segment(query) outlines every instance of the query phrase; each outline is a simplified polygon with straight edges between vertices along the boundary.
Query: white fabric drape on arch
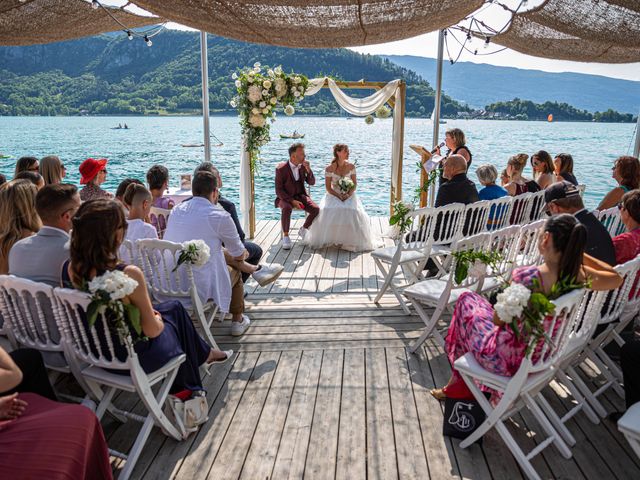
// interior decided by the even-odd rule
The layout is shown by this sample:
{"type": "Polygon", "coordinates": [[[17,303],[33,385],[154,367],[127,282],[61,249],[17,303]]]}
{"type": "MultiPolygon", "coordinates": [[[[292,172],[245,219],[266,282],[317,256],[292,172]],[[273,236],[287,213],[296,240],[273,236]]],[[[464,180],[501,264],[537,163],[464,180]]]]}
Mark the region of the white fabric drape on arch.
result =
{"type": "MultiPolygon", "coordinates": [[[[332,78],[322,78],[310,79],[305,96],[313,95],[320,91],[326,81],[333,96],[338,104],[347,112],[356,116],[366,116],[372,114],[392,97],[397,96],[394,105],[391,162],[391,184],[394,192],[398,191],[399,168],[403,133],[401,124],[402,106],[398,95],[401,81],[397,79],[390,82],[382,88],[369,96],[361,98],[350,97],[341,90],[332,78]]],[[[243,228],[248,234],[250,221],[251,193],[250,170],[250,156],[245,147],[246,143],[243,138],[243,148],[241,153],[240,182],[240,206],[243,228]]]]}

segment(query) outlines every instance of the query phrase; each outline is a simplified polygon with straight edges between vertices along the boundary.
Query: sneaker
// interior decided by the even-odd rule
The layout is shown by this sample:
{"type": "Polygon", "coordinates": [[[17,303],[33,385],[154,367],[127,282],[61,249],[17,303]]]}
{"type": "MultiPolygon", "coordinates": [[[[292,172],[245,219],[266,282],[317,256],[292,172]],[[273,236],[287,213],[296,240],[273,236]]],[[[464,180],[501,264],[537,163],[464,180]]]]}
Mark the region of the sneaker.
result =
{"type": "Polygon", "coordinates": [[[289,236],[283,236],[282,241],[282,248],[285,250],[289,250],[290,248],[291,250],[292,244],[291,240],[289,236]]]}
{"type": "Polygon", "coordinates": [[[261,286],[263,287],[273,282],[280,276],[284,269],[284,267],[280,265],[275,265],[271,266],[265,265],[261,265],[259,269],[255,271],[252,275],[253,279],[261,286]]]}
{"type": "Polygon", "coordinates": [[[299,229],[299,233],[298,234],[300,239],[303,240],[304,240],[308,231],[306,228],[303,227],[299,229]]]}
{"type": "Polygon", "coordinates": [[[250,325],[250,321],[249,317],[243,314],[242,317],[242,322],[232,322],[231,331],[231,336],[239,336],[243,335],[250,325]]]}

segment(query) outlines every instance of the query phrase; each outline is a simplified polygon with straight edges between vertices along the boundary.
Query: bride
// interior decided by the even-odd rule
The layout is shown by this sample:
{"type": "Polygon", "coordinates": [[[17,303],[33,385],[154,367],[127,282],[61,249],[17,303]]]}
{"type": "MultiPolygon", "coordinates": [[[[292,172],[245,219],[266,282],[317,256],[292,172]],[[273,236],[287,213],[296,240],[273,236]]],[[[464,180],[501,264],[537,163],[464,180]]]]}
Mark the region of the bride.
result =
{"type": "Polygon", "coordinates": [[[349,154],[349,147],[345,144],[336,144],[333,148],[333,159],[331,163],[325,170],[326,177],[325,181],[326,193],[320,204],[320,213],[306,235],[305,243],[315,249],[331,246],[354,252],[373,250],[379,246],[380,240],[372,233],[370,220],[355,192],[357,184],[355,166],[348,162],[349,154]]]}

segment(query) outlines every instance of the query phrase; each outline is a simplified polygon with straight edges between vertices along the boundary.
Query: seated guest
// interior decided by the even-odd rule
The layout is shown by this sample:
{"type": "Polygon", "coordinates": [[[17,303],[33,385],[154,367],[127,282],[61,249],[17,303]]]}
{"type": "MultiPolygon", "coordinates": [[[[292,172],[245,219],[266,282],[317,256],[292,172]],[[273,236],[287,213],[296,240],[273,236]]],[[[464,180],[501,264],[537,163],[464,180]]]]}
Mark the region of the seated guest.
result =
{"type": "MultiPolygon", "coordinates": [[[[168,210],[172,209],[176,203],[170,198],[162,196],[168,190],[169,173],[167,168],[161,165],[153,165],[148,171],[146,177],[153,200],[152,205],[153,207],[168,210]]],[[[166,229],[166,220],[164,216],[154,216],[150,219],[153,226],[160,232],[164,232],[166,229]]]]}
{"type": "Polygon", "coordinates": [[[14,179],[21,172],[26,171],[39,172],[39,163],[36,157],[29,156],[25,156],[20,158],[16,163],[14,174],[14,179]]]}
{"type": "Polygon", "coordinates": [[[507,171],[506,167],[501,173],[500,175],[501,185],[503,188],[509,183],[510,179],[510,178],[507,172],[507,171]]]}
{"type": "Polygon", "coordinates": [[[541,189],[545,189],[553,183],[555,182],[555,177],[553,161],[549,153],[543,150],[540,150],[531,156],[531,163],[535,180],[541,189]]]}
{"type": "Polygon", "coordinates": [[[145,221],[149,216],[152,200],[151,193],[142,185],[135,183],[131,183],[128,187],[123,197],[124,204],[128,206],[129,210],[127,221],[128,226],[125,239],[132,243],[133,251],[129,252],[123,245],[120,249],[120,258],[134,264],[139,265],[138,251],[135,242],[140,239],[146,239],[148,238],[157,239],[158,235],[154,226],[145,221]],[[129,254],[133,254],[133,259],[129,254]]]}
{"type": "Polygon", "coordinates": [[[0,392],[18,392],[0,397],[0,478],[35,478],[112,479],[112,474],[107,446],[100,423],[94,413],[84,406],[56,402],[40,353],[34,350],[17,350],[8,354],[0,347],[0,392]]]}
{"type": "Polygon", "coordinates": [[[124,196],[127,189],[131,184],[135,184],[145,186],[140,180],[133,178],[127,178],[121,181],[116,190],[115,196],[115,200],[119,201],[123,205],[124,205],[127,210],[129,209],[129,205],[124,202],[124,196]]]}
{"type": "Polygon", "coordinates": [[[204,266],[193,269],[199,296],[204,301],[213,300],[221,310],[232,314],[232,324],[231,335],[241,336],[250,325],[250,318],[244,314],[244,290],[240,270],[234,266],[227,266],[223,249],[223,244],[231,259],[239,263],[247,259],[248,253],[241,241],[230,215],[217,204],[218,193],[216,176],[210,172],[202,171],[194,175],[192,182],[193,198],[177,205],[173,208],[164,236],[165,240],[179,243],[195,239],[202,239],[210,247],[210,259],[204,266]]]}
{"type": "Polygon", "coordinates": [[[43,177],[46,185],[53,184],[62,183],[62,181],[66,175],[66,168],[58,156],[51,155],[41,158],[39,166],[39,172],[43,177]]]}
{"type": "Polygon", "coordinates": [[[112,194],[101,188],[101,185],[105,182],[107,174],[106,165],[108,161],[105,159],[98,159],[88,158],[82,162],[79,168],[81,175],[80,184],[86,185],[80,192],[81,201],[103,198],[113,198],[112,194]]]}
{"type": "Polygon", "coordinates": [[[509,181],[504,187],[510,196],[517,196],[529,192],[536,192],[540,190],[540,188],[537,183],[522,176],[528,158],[528,154],[521,153],[510,157],[507,163],[506,171],[509,177],[509,181]]]}
{"type": "Polygon", "coordinates": [[[496,168],[490,164],[485,164],[478,167],[476,172],[477,177],[483,188],[478,191],[478,196],[480,200],[492,200],[503,197],[508,195],[508,192],[503,188],[497,185],[496,182],[498,173],[496,168]]]}
{"type": "Polygon", "coordinates": [[[59,286],[60,273],[63,263],[69,259],[68,241],[73,218],[81,203],[77,188],[70,184],[51,184],[40,190],[36,196],[35,205],[36,210],[42,222],[42,226],[36,235],[29,236],[15,243],[9,253],[9,274],[35,281],[48,284],[54,287],[59,286]]]}
{"type": "MultiPolygon", "coordinates": [[[[217,203],[231,216],[239,236],[249,254],[245,261],[247,263],[254,266],[258,266],[263,255],[263,251],[259,245],[246,239],[245,233],[240,224],[235,204],[231,201],[219,195],[217,203]]],[[[194,176],[199,171],[208,171],[212,173],[216,176],[219,190],[223,185],[221,176],[217,168],[215,168],[211,162],[203,162],[194,170],[194,176]]],[[[249,277],[256,270],[250,271],[246,269],[242,269],[242,278],[245,283],[249,277]]],[[[256,274],[259,276],[264,274],[266,271],[256,274]]],[[[281,272],[283,267],[277,267],[281,272]]]]}
{"type": "MultiPolygon", "coordinates": [[[[471,352],[480,365],[494,374],[505,376],[513,376],[521,365],[528,343],[529,338],[519,338],[512,329],[501,320],[488,300],[475,292],[462,293],[457,301],[446,339],[445,347],[451,366],[459,358],[471,352]]],[[[611,267],[595,259],[584,253],[587,233],[586,228],[571,215],[564,214],[551,217],[546,223],[538,247],[544,260],[542,265],[518,267],[513,272],[511,282],[521,284],[534,291],[538,289],[548,295],[552,287],[561,279],[570,279],[574,281],[583,282],[589,279],[593,290],[608,290],[616,288],[621,285],[622,279],[611,267]]],[[[448,397],[457,398],[465,398],[472,396],[458,372],[454,370],[451,378],[444,388],[431,390],[431,394],[440,401],[448,397]]],[[[544,328],[549,328],[549,317],[544,322],[544,328]]]]}
{"type": "Polygon", "coordinates": [[[567,213],[573,215],[586,227],[587,233],[586,247],[585,250],[587,254],[610,265],[616,265],[615,253],[612,240],[607,230],[599,220],[590,212],[586,210],[579,191],[576,186],[566,181],[554,183],[545,190],[546,211],[551,214],[567,213]]]}
{"type": "Polygon", "coordinates": [[[634,190],[625,193],[620,204],[620,217],[627,231],[613,238],[613,242],[615,253],[616,264],[622,264],[635,258],[640,252],[640,190],[634,190]]]}
{"type": "MultiPolygon", "coordinates": [[[[80,288],[95,277],[108,271],[119,270],[137,282],[134,292],[123,300],[139,308],[142,334],[149,339],[136,342],[134,346],[143,370],[148,373],[160,368],[173,358],[186,353],[186,361],[181,364],[170,392],[203,390],[199,367],[206,363],[223,362],[229,359],[233,353],[212,349],[197,333],[188,313],[178,301],[170,301],[152,306],[142,271],[137,266],[118,263],[118,250],[126,234],[127,226],[122,208],[115,200],[99,199],[83,203],[74,218],[70,246],[70,260],[62,268],[62,284],[69,288],[80,288]]],[[[116,356],[121,359],[126,358],[126,351],[114,335],[113,340],[116,356]]]]}
{"type": "Polygon", "coordinates": [[[447,181],[440,186],[438,190],[435,203],[435,207],[439,207],[454,203],[460,203],[467,204],[479,201],[478,193],[475,185],[467,176],[467,162],[463,156],[455,154],[450,156],[444,161],[443,176],[447,181]]]}
{"type": "Polygon", "coordinates": [[[629,156],[621,156],[616,160],[612,169],[612,176],[619,185],[608,192],[600,203],[597,209],[601,211],[616,206],[621,200],[624,194],[632,190],[640,188],[640,163],[637,158],[629,156]]]}
{"type": "Polygon", "coordinates": [[[45,184],[43,177],[37,172],[31,171],[22,171],[15,176],[13,180],[27,180],[34,184],[39,191],[45,184]]]}
{"type": "Polygon", "coordinates": [[[554,170],[556,177],[556,182],[567,181],[574,185],[578,186],[578,182],[576,178],[573,173],[573,159],[571,155],[566,153],[561,153],[556,156],[553,161],[554,166],[554,170]]]}
{"type": "Polygon", "coordinates": [[[41,228],[41,221],[36,211],[35,204],[37,189],[32,183],[26,180],[13,180],[0,187],[0,274],[7,274],[9,270],[9,252],[16,242],[35,234],[41,228]]]}

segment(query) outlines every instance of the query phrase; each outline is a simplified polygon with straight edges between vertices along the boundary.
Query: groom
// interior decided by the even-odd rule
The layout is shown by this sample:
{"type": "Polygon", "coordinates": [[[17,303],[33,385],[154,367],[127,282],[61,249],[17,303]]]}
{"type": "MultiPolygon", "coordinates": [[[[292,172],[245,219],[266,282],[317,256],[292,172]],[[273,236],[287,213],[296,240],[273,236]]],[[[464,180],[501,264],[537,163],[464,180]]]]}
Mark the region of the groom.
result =
{"type": "Polygon", "coordinates": [[[309,228],[320,211],[319,208],[307,194],[305,188],[305,182],[311,186],[315,185],[315,178],[308,162],[305,158],[304,143],[295,143],[289,147],[289,161],[280,163],[276,168],[275,185],[276,195],[275,206],[281,209],[281,220],[283,236],[282,241],[282,248],[288,250],[292,246],[289,233],[291,213],[293,209],[305,210],[308,214],[304,224],[299,233],[300,238],[303,239],[309,228]]]}

